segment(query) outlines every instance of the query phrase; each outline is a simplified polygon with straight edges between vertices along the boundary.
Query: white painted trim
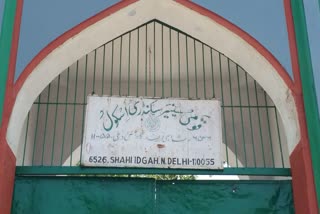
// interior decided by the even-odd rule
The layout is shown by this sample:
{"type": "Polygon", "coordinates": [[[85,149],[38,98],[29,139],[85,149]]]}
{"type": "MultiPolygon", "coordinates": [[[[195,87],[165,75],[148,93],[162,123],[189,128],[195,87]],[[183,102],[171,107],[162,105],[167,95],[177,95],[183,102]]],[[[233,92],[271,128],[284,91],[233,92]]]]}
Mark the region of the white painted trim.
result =
{"type": "Polygon", "coordinates": [[[289,153],[290,154],[298,143],[300,139],[300,132],[297,113],[293,96],[290,90],[273,66],[254,48],[237,35],[207,17],[185,7],[172,0],[141,0],[126,7],[94,24],[68,40],[59,47],[52,51],[33,71],[27,78],[18,94],[14,105],[7,132],[7,140],[14,154],[17,154],[20,134],[23,126],[22,122],[26,117],[28,112],[36,98],[52,80],[68,67],[81,57],[89,53],[98,47],[129,30],[134,28],[152,19],[157,19],[177,28],[191,35],[221,52],[240,65],[260,84],[272,99],[280,113],[285,129],[289,153]]]}

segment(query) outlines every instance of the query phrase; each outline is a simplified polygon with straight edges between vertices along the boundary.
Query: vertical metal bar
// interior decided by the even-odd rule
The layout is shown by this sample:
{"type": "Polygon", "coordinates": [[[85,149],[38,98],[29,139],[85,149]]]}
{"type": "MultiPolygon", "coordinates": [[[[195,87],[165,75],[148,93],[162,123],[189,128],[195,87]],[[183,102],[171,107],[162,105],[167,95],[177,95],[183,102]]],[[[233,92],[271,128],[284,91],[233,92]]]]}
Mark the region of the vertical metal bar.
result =
{"type": "Polygon", "coordinates": [[[181,64],[180,57],[180,36],[179,32],[177,32],[177,36],[178,52],[178,71],[179,87],[179,97],[181,97],[181,69],[180,62],[181,64]]]}
{"type": "MultiPolygon", "coordinates": [[[[110,94],[112,97],[113,93],[113,71],[114,55],[114,40],[112,40],[112,46],[111,61],[111,71],[110,86],[110,94]]],[[[86,62],[87,64],[87,61],[86,62]]]]}
{"type": "Polygon", "coordinates": [[[56,130],[57,124],[57,116],[58,104],[60,88],[60,76],[59,74],[58,79],[57,92],[55,111],[54,117],[55,119],[54,123],[53,138],[52,147],[51,151],[52,149],[51,160],[51,167],[53,164],[54,155],[55,145],[56,130]]]}
{"type": "Polygon", "coordinates": [[[266,113],[268,126],[268,130],[269,140],[271,152],[272,157],[273,167],[275,167],[274,153],[273,150],[271,131],[270,124],[269,114],[269,110],[267,102],[266,92],[264,90],[264,98],[266,109],[266,113]]]}
{"type": "Polygon", "coordinates": [[[204,92],[204,96],[205,100],[207,98],[206,93],[206,82],[205,67],[205,62],[204,49],[204,45],[202,42],[202,57],[203,61],[202,59],[203,63],[203,82],[204,92]]]}
{"type": "MultiPolygon", "coordinates": [[[[83,102],[87,104],[86,101],[86,97],[87,81],[87,77],[88,61],[88,55],[86,55],[85,62],[85,68],[84,73],[85,71],[84,85],[83,102]]],[[[87,106],[83,105],[82,118],[82,129],[81,133],[85,132],[84,131],[85,115],[85,107],[87,106]]],[[[83,145],[83,134],[81,135],[81,139],[80,156],[80,164],[81,162],[83,145]]]]}
{"type": "Polygon", "coordinates": [[[119,88],[119,96],[121,96],[121,73],[122,57],[122,48],[123,44],[122,46],[123,41],[123,37],[121,35],[120,40],[120,51],[119,66],[119,84],[118,82],[119,88]]]}
{"type": "Polygon", "coordinates": [[[131,30],[129,33],[129,49],[128,64],[128,89],[127,94],[129,97],[130,93],[130,76],[131,60],[131,30]]]}
{"type": "Polygon", "coordinates": [[[172,45],[171,36],[172,38],[171,31],[171,27],[169,30],[169,37],[170,53],[170,96],[173,97],[173,88],[172,73],[172,45]]]}
{"type": "Polygon", "coordinates": [[[163,36],[164,38],[163,29],[163,25],[161,25],[161,33],[162,37],[161,35],[162,52],[162,97],[164,97],[164,80],[165,82],[164,77],[164,40],[163,36]]]}
{"type": "Polygon", "coordinates": [[[186,63],[187,79],[187,86],[188,98],[190,98],[190,92],[189,77],[189,72],[188,57],[188,38],[186,34],[186,63]]]}
{"type": "Polygon", "coordinates": [[[73,103],[74,101],[73,111],[72,128],[71,144],[70,151],[71,152],[70,159],[70,166],[72,166],[73,152],[74,135],[75,128],[74,130],[75,124],[75,120],[76,104],[75,106],[77,95],[77,91],[78,75],[78,60],[77,62],[76,67],[76,71],[75,88],[74,100],[73,103]]]}
{"type": "MultiPolygon", "coordinates": [[[[105,50],[106,52],[105,48],[106,50],[106,45],[104,45],[103,50],[103,66],[102,70],[103,68],[102,73],[102,82],[101,95],[105,94],[104,93],[104,83],[105,69],[105,50]]],[[[77,73],[78,71],[78,60],[77,62],[77,73]]]]}
{"type": "Polygon", "coordinates": [[[194,38],[193,42],[194,40],[194,58],[195,72],[195,86],[196,94],[196,98],[198,98],[198,87],[197,82],[198,84],[197,75],[197,67],[196,52],[196,42],[194,38]]]}
{"type": "Polygon", "coordinates": [[[242,102],[241,91],[240,84],[239,71],[239,67],[240,66],[236,65],[237,76],[238,88],[238,92],[240,107],[241,124],[242,130],[242,138],[244,153],[245,163],[245,167],[248,167],[247,159],[246,148],[245,131],[244,130],[245,123],[244,125],[243,114],[242,102]]]}
{"type": "Polygon", "coordinates": [[[154,55],[153,59],[154,57],[154,97],[156,97],[156,22],[154,22],[154,33],[153,37],[154,36],[153,40],[154,44],[154,49],[153,51],[154,55]]]}
{"type": "Polygon", "coordinates": [[[284,162],[283,153],[281,139],[280,135],[280,131],[279,127],[278,118],[277,113],[278,115],[276,108],[274,108],[276,121],[277,127],[278,139],[280,148],[281,156],[282,166],[284,169],[284,162]]]}
{"type": "MultiPolygon", "coordinates": [[[[224,107],[222,108],[223,118],[224,130],[224,134],[226,149],[226,154],[227,164],[229,164],[228,149],[228,145],[226,131],[226,120],[225,111],[224,107]]],[[[220,80],[221,94],[221,98],[222,106],[224,106],[224,101],[223,84],[222,70],[221,61],[221,53],[219,53],[219,64],[220,80]]]]}
{"type": "Polygon", "coordinates": [[[96,54],[97,50],[95,48],[94,53],[94,64],[93,79],[93,94],[96,92],[95,87],[95,83],[96,69],[96,62],[97,64],[96,59],[96,54]]]}
{"type": "Polygon", "coordinates": [[[30,116],[30,112],[29,110],[26,122],[26,129],[25,140],[24,144],[23,157],[22,166],[24,166],[25,156],[26,148],[28,133],[29,122],[30,116]]]}
{"type": "Polygon", "coordinates": [[[215,97],[215,93],[214,82],[214,70],[213,65],[213,61],[212,57],[213,59],[212,50],[213,52],[212,48],[210,48],[210,52],[211,62],[211,67],[212,79],[212,83],[213,97],[215,97]]]}
{"type": "Polygon", "coordinates": [[[257,86],[256,81],[254,81],[255,93],[256,103],[258,114],[259,129],[260,137],[261,146],[262,154],[263,159],[264,167],[266,167],[266,164],[264,150],[264,146],[262,133],[261,120],[260,111],[258,97],[257,90],[257,86]]]}
{"type": "Polygon", "coordinates": [[[232,121],[233,133],[234,146],[235,150],[236,162],[236,167],[238,167],[238,153],[237,146],[236,133],[235,129],[234,114],[233,100],[232,91],[232,82],[231,77],[230,64],[230,60],[231,59],[227,58],[228,71],[229,79],[229,88],[230,92],[231,106],[232,121]]]}
{"type": "Polygon", "coordinates": [[[139,30],[140,30],[138,27],[137,32],[137,82],[136,95],[139,96],[139,30]]]}
{"type": "Polygon", "coordinates": [[[36,125],[34,135],[34,142],[33,146],[32,161],[32,166],[34,163],[34,158],[36,145],[37,137],[38,125],[39,119],[40,103],[41,97],[41,93],[38,98],[38,102],[39,102],[37,110],[36,123],[36,125]]]}
{"type": "Polygon", "coordinates": [[[69,75],[70,67],[68,67],[67,74],[67,85],[66,92],[65,103],[66,103],[64,115],[64,120],[63,131],[63,135],[61,151],[60,161],[60,165],[62,165],[63,156],[64,152],[65,136],[66,130],[67,116],[68,106],[67,101],[68,103],[69,87],[69,75]]]}
{"type": "Polygon", "coordinates": [[[45,146],[46,142],[46,134],[47,130],[48,116],[48,110],[50,98],[51,86],[51,82],[48,87],[48,93],[46,107],[45,125],[44,130],[43,143],[42,152],[41,165],[43,165],[44,151],[45,146]]]}
{"type": "MultiPolygon", "coordinates": [[[[249,118],[251,133],[252,150],[254,159],[254,167],[258,166],[257,165],[256,160],[255,147],[254,143],[255,144],[253,133],[252,119],[251,108],[249,108],[249,118]]],[[[248,106],[252,105],[250,103],[249,89],[248,84],[248,82],[247,73],[245,72],[246,88],[248,102],[248,106]]]]}
{"type": "Polygon", "coordinates": [[[145,96],[147,96],[147,89],[148,79],[147,75],[148,61],[147,62],[148,50],[147,45],[148,41],[147,32],[148,27],[146,24],[145,34],[145,38],[146,36],[145,41],[145,96]]]}

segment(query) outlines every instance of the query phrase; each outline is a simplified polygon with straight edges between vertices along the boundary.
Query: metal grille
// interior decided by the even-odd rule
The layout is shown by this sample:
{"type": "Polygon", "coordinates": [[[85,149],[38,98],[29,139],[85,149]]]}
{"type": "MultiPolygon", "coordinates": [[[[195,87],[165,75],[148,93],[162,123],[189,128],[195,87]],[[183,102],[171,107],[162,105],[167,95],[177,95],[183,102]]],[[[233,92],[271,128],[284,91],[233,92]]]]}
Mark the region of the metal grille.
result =
{"type": "Polygon", "coordinates": [[[87,54],[70,66],[48,85],[35,101],[26,119],[24,132],[21,137],[22,141],[17,165],[26,166],[77,166],[80,158],[80,149],[83,135],[86,100],[87,95],[94,93],[100,95],[125,96],[168,97],[198,99],[216,98],[221,100],[222,106],[223,132],[223,148],[225,167],[238,168],[289,168],[287,146],[281,121],[276,108],[270,98],[257,82],[245,72],[243,68],[221,53],[189,35],[163,23],[153,20],[120,36],[87,54]]]}

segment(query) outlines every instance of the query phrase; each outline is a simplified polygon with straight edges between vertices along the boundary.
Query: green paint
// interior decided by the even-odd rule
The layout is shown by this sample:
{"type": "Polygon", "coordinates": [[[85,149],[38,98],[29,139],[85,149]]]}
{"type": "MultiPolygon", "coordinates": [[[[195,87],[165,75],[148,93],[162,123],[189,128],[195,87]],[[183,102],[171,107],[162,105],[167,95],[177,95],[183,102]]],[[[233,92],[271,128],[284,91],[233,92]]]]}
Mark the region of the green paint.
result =
{"type": "Polygon", "coordinates": [[[10,56],[11,47],[12,41],[12,37],[14,26],[14,20],[16,11],[17,1],[15,0],[6,0],[5,3],[3,16],[1,33],[0,38],[0,93],[0,123],[1,125],[3,111],[5,94],[8,72],[10,56]]]}
{"type": "Polygon", "coordinates": [[[228,181],[164,181],[160,182],[157,182],[157,208],[158,214],[179,213],[184,214],[195,213],[199,214],[216,213],[220,213],[233,214],[231,213],[244,214],[252,213],[267,214],[271,213],[276,214],[285,214],[294,213],[291,182],[289,181],[228,181]]]}
{"type": "Polygon", "coordinates": [[[188,175],[192,174],[197,175],[237,175],[260,176],[291,176],[291,171],[287,168],[225,168],[222,170],[214,170],[192,169],[186,169],[146,168],[101,168],[93,167],[89,168],[76,166],[72,167],[48,166],[49,167],[41,166],[17,166],[16,169],[16,175],[80,175],[92,175],[115,174],[165,174],[188,175]]]}
{"type": "Polygon", "coordinates": [[[299,63],[301,74],[302,86],[307,125],[312,159],[313,170],[317,196],[318,204],[320,204],[320,155],[319,157],[320,149],[320,124],[318,106],[316,96],[315,84],[314,82],[313,71],[310,53],[307,28],[306,23],[306,19],[304,9],[303,0],[291,0],[294,22],[295,30],[297,41],[299,63]]]}
{"type": "Polygon", "coordinates": [[[62,213],[75,213],[79,214],[90,213],[177,213],[236,213],[257,213],[261,214],[268,213],[294,213],[293,205],[291,181],[183,181],[179,180],[163,181],[158,181],[151,179],[88,177],[80,176],[82,177],[16,177],[12,209],[12,214],[37,213],[45,214],[62,213]]]}
{"type": "Polygon", "coordinates": [[[80,214],[88,214],[109,213],[107,214],[137,213],[141,214],[146,213],[153,213],[154,205],[154,189],[155,181],[151,179],[116,179],[93,177],[66,177],[62,178],[46,177],[17,177],[15,181],[14,197],[12,205],[12,214],[30,214],[34,213],[49,214],[57,214],[55,213],[65,214],[73,213],[80,214]]]}

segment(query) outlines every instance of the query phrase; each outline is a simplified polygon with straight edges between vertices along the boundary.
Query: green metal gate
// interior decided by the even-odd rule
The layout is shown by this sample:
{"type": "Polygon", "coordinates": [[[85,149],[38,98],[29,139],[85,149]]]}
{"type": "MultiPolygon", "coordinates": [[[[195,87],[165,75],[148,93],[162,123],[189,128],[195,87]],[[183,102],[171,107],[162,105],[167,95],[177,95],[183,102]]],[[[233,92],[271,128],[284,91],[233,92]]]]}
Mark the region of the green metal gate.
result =
{"type": "MultiPolygon", "coordinates": [[[[288,150],[281,118],[273,102],[263,89],[242,67],[220,52],[182,31],[157,20],[152,20],[121,35],[89,53],[71,65],[51,82],[36,99],[25,121],[17,160],[15,201],[19,201],[18,188],[26,188],[28,182],[31,186],[35,182],[46,182],[46,179],[71,181],[75,179],[85,183],[88,178],[83,175],[103,175],[160,174],[226,175],[235,175],[242,179],[261,179],[276,180],[280,178],[291,179],[288,150]],[[87,94],[93,94],[113,96],[122,96],[203,99],[215,98],[221,100],[222,107],[223,137],[223,147],[224,170],[200,170],[129,168],[84,168],[79,166],[85,116],[86,100],[87,94]],[[66,175],[70,177],[59,178],[55,175],[66,175]],[[55,176],[49,178],[40,176],[55,176]],[[69,176],[81,176],[75,178],[69,176]]],[[[240,185],[242,190],[258,185],[256,193],[251,196],[260,197],[258,189],[264,186],[264,182],[250,183],[234,181],[234,185],[240,185]]],[[[288,194],[287,198],[292,204],[290,181],[275,181],[271,186],[280,184],[280,193],[283,187],[288,194]]],[[[160,189],[160,198],[166,188],[164,183],[158,182],[156,187],[160,189]]],[[[204,184],[208,186],[216,186],[215,182],[208,182],[204,184]]],[[[205,185],[196,181],[190,186],[205,185]]],[[[18,210],[19,203],[15,203],[13,209],[18,210]]],[[[182,188],[184,182],[177,181],[182,188]]],[[[205,200],[216,200],[210,196],[205,200]]]]}
{"type": "Polygon", "coordinates": [[[271,213],[288,214],[294,213],[292,196],[291,183],[287,181],[204,181],[158,181],[151,179],[100,178],[96,177],[87,178],[81,177],[20,177],[16,179],[12,214],[34,214],[39,213],[43,214],[70,213],[84,214],[103,213],[111,214],[136,213],[164,214],[173,213],[178,214],[199,213],[247,214],[252,213],[267,214],[271,213]]]}

